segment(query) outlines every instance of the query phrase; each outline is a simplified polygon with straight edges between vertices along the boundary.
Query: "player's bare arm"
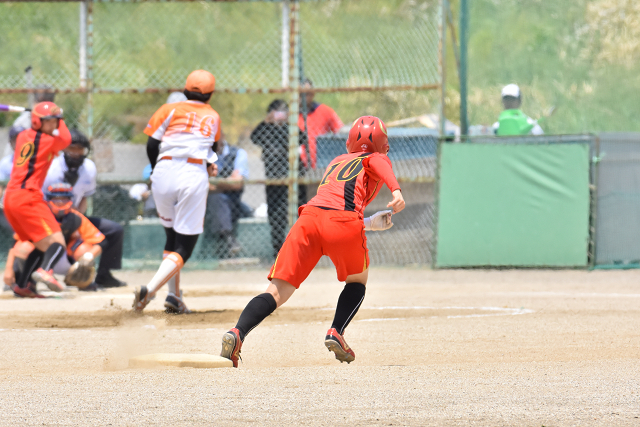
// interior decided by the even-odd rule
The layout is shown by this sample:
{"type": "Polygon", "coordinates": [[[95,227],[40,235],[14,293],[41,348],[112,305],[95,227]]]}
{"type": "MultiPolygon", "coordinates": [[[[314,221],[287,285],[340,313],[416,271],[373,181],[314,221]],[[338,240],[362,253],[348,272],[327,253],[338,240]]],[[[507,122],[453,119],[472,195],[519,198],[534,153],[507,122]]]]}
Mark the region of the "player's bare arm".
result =
{"type": "Polygon", "coordinates": [[[400,212],[401,211],[405,208],[405,202],[403,198],[401,190],[397,190],[393,191],[392,196],[393,194],[393,200],[387,204],[387,207],[389,207],[393,209],[393,213],[395,214],[400,212]]]}

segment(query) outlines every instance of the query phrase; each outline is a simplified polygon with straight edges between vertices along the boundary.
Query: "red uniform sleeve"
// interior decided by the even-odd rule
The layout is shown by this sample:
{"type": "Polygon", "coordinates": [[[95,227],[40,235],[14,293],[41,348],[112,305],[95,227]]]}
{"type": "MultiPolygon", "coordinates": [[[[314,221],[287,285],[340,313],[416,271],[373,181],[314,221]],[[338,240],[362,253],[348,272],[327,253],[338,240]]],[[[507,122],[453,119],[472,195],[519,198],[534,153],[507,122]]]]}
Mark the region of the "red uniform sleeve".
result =
{"type": "Polygon", "coordinates": [[[376,179],[382,180],[392,192],[401,189],[393,172],[391,162],[387,156],[374,154],[365,158],[363,161],[363,165],[366,171],[376,179]]]}
{"type": "Polygon", "coordinates": [[[70,145],[72,138],[70,133],[63,119],[59,120],[59,128],[58,126],[59,136],[52,136],[54,142],[53,143],[52,148],[54,152],[57,152],[64,149],[70,145]]]}
{"type": "Polygon", "coordinates": [[[329,120],[329,126],[332,132],[335,133],[339,131],[343,126],[343,123],[337,114],[333,109],[329,108],[330,109],[329,120]]]}

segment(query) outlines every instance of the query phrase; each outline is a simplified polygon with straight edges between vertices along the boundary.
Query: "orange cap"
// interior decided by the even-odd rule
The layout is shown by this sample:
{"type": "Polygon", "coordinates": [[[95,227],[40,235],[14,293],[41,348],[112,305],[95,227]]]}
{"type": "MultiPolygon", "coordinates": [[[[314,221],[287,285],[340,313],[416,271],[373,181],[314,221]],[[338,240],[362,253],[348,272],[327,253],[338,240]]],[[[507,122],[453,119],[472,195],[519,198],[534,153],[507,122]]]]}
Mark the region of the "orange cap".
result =
{"type": "Polygon", "coordinates": [[[185,89],[189,91],[194,92],[205,94],[212,93],[215,88],[215,78],[210,72],[203,70],[196,70],[191,72],[187,78],[185,86],[185,89]]]}

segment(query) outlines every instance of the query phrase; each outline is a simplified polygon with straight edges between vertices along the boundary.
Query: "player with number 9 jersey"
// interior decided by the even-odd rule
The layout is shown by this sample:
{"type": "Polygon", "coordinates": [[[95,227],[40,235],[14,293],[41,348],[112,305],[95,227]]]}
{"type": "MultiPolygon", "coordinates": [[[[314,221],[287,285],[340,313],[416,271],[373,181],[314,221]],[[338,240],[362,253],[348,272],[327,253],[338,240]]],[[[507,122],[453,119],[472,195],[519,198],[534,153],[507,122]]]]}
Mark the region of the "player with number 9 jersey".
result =
{"type": "Polygon", "coordinates": [[[36,242],[60,230],[59,226],[45,202],[42,187],[52,161],[60,151],[67,147],[71,142],[71,135],[62,118],[62,110],[52,102],[43,102],[35,106],[32,112],[32,121],[36,122],[31,128],[20,133],[17,138],[12,172],[6,189],[4,203],[6,217],[17,234],[20,240],[36,242]],[[52,119],[58,120],[54,131],[43,128],[42,121],[52,119]]]}

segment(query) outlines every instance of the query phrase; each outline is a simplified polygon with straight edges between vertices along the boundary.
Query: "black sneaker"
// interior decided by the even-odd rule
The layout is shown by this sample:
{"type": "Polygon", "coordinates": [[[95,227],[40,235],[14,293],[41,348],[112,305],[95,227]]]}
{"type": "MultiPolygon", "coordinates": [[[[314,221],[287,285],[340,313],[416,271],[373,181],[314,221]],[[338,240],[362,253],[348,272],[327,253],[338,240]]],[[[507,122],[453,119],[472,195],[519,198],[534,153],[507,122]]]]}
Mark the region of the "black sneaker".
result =
{"type": "Polygon", "coordinates": [[[170,314],[189,314],[192,312],[188,308],[184,302],[182,298],[182,290],[179,297],[172,293],[168,294],[164,303],[165,311],[170,314]]]}
{"type": "Polygon", "coordinates": [[[84,288],[78,288],[79,291],[84,292],[95,292],[100,288],[96,282],[93,282],[88,286],[84,288]]]}
{"type": "Polygon", "coordinates": [[[112,288],[123,287],[127,286],[127,283],[116,278],[110,273],[112,272],[108,272],[104,274],[98,274],[94,281],[98,287],[108,288],[112,288]]]}

